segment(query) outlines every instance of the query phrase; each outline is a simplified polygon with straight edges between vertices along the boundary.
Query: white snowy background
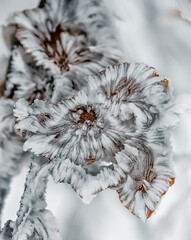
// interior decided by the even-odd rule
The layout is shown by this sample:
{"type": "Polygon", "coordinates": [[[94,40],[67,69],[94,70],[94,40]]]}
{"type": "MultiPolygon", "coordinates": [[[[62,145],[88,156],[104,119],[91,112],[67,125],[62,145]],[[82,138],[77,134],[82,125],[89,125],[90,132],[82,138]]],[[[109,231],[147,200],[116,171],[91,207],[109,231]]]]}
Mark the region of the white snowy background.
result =
{"type": "MultiPolygon", "coordinates": [[[[162,200],[158,209],[149,220],[145,224],[135,217],[125,208],[121,204],[115,191],[108,190],[99,194],[95,200],[89,205],[84,205],[74,191],[64,184],[54,184],[51,178],[47,191],[47,197],[48,207],[57,218],[60,226],[60,230],[63,236],[63,240],[128,240],[142,240],[146,239],[159,240],[191,240],[191,210],[190,206],[191,202],[191,111],[187,111],[182,115],[179,127],[173,133],[172,140],[174,156],[174,166],[176,174],[176,180],[174,185],[169,190],[162,200]]],[[[186,93],[191,95],[191,20],[191,2],[185,0],[105,0],[108,10],[114,15],[113,19],[115,24],[116,32],[124,52],[124,60],[129,61],[134,60],[140,62],[144,62],[158,69],[160,73],[166,76],[173,83],[175,95],[186,93]],[[183,12],[181,17],[178,5],[183,12]]],[[[27,162],[20,175],[15,178],[3,212],[3,223],[10,219],[15,220],[17,211],[19,207],[20,198],[24,188],[24,182],[28,167],[27,162]]],[[[35,7],[39,1],[35,0],[0,0],[0,25],[5,24],[10,13],[24,9],[35,7]]],[[[0,36],[0,55],[9,55],[1,36],[0,36]]]]}

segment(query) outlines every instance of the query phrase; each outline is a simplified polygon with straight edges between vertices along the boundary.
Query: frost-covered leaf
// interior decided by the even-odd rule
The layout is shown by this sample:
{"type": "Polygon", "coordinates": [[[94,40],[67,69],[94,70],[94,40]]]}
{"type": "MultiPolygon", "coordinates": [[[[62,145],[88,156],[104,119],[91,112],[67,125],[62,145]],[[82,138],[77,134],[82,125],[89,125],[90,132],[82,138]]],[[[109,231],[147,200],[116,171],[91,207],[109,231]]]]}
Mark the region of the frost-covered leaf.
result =
{"type": "Polygon", "coordinates": [[[78,1],[74,0],[70,1],[64,0],[59,0],[57,1],[46,1],[42,8],[38,8],[30,10],[26,10],[21,13],[17,13],[14,20],[18,27],[16,36],[24,47],[27,53],[30,53],[34,58],[38,65],[43,65],[45,68],[50,69],[53,73],[57,73],[69,71],[76,72],[83,72],[85,75],[91,72],[96,72],[109,65],[118,62],[120,55],[118,44],[115,38],[107,11],[101,1],[95,0],[97,1],[82,0],[78,1]]]}
{"type": "Polygon", "coordinates": [[[11,99],[16,100],[21,99],[19,98],[24,98],[31,103],[36,99],[50,100],[54,89],[54,78],[49,72],[45,70],[41,67],[37,67],[35,63],[30,56],[25,55],[21,46],[15,45],[12,51],[9,66],[5,87],[4,96],[11,99]]]}
{"type": "Polygon", "coordinates": [[[172,125],[169,118],[173,118],[172,109],[173,103],[172,90],[169,81],[165,78],[159,76],[155,69],[144,64],[132,63],[119,64],[107,68],[99,74],[89,77],[88,86],[80,91],[72,98],[61,102],[56,105],[37,100],[31,105],[22,99],[17,102],[14,114],[17,122],[16,127],[28,133],[28,139],[24,145],[24,150],[33,152],[37,156],[43,155],[52,165],[51,173],[56,182],[68,182],[86,202],[90,201],[98,192],[108,187],[116,189],[119,193],[124,205],[138,216],[144,220],[150,215],[150,211],[154,211],[161,197],[167,190],[174,180],[174,176],[171,167],[171,157],[170,132],[172,125]]]}
{"type": "Polygon", "coordinates": [[[80,75],[77,79],[76,72],[68,72],[63,75],[57,74],[52,75],[50,71],[45,69],[41,66],[37,66],[33,60],[30,55],[25,54],[23,49],[21,45],[16,44],[13,48],[11,54],[6,81],[2,82],[2,86],[4,92],[4,97],[14,99],[12,100],[17,100],[21,98],[24,98],[31,103],[33,103],[35,99],[39,99],[49,101],[55,103],[61,100],[74,96],[78,90],[82,88],[82,87],[86,81],[85,77],[80,75]]]}

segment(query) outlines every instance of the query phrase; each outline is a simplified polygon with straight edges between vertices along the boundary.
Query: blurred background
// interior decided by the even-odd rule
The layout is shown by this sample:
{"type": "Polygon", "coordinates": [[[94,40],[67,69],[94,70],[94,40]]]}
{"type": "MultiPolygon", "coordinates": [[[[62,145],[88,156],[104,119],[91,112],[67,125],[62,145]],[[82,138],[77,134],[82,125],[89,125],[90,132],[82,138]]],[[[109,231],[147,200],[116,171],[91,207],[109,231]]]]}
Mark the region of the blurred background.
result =
{"type": "MultiPolygon", "coordinates": [[[[129,239],[134,240],[142,240],[146,239],[159,240],[165,240],[169,239],[178,240],[191,240],[191,228],[190,228],[191,216],[191,111],[187,111],[182,115],[179,127],[173,131],[172,139],[174,164],[176,175],[176,180],[174,185],[169,190],[166,195],[162,198],[161,203],[156,211],[149,220],[145,223],[135,217],[125,208],[121,204],[115,191],[107,190],[101,193],[94,199],[90,205],[84,205],[74,191],[64,184],[56,184],[50,179],[47,191],[47,197],[48,207],[57,218],[63,238],[67,240],[104,240],[108,239],[113,240],[125,240],[129,239]]],[[[168,78],[173,83],[175,96],[185,93],[188,99],[191,92],[191,22],[189,18],[191,19],[191,2],[187,0],[178,1],[174,0],[104,0],[107,7],[113,16],[112,18],[115,26],[115,30],[124,53],[124,57],[123,61],[134,61],[143,62],[156,68],[160,73],[168,78]]],[[[26,162],[21,174],[15,178],[12,184],[11,191],[7,199],[3,214],[3,223],[10,219],[15,220],[17,211],[19,207],[20,198],[23,192],[25,179],[28,168],[28,162],[26,162]]],[[[39,1],[36,0],[1,0],[0,11],[0,25],[6,24],[6,20],[12,12],[35,7],[39,1]]],[[[0,31],[0,54],[6,56],[10,54],[4,43],[0,31]]]]}

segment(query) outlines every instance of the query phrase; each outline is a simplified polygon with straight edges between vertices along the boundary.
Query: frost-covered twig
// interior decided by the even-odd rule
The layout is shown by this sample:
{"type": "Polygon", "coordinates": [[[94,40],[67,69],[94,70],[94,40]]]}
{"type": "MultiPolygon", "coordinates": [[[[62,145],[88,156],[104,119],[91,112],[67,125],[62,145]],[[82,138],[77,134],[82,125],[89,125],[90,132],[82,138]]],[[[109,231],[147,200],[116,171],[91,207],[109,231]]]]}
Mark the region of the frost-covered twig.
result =
{"type": "Polygon", "coordinates": [[[0,62],[1,66],[0,79],[0,218],[1,220],[2,208],[3,208],[5,199],[9,191],[11,178],[20,172],[20,167],[22,159],[24,154],[22,148],[23,144],[23,140],[17,136],[16,132],[17,132],[14,128],[13,109],[14,105],[14,101],[10,99],[6,99],[4,96],[6,72],[7,62],[8,62],[7,58],[2,58],[0,62]]]}
{"type": "Polygon", "coordinates": [[[26,179],[25,189],[21,201],[21,205],[17,215],[18,216],[16,222],[7,223],[7,225],[3,231],[2,235],[6,240],[6,237],[10,237],[14,240],[20,240],[37,239],[50,240],[61,239],[59,234],[59,230],[54,218],[51,212],[46,209],[46,205],[45,196],[48,177],[48,173],[49,165],[46,164],[42,166],[36,162],[40,160],[33,159],[33,161],[31,164],[29,172],[26,179]],[[7,231],[10,236],[5,236],[7,231]],[[9,232],[7,230],[9,224],[9,232]]]}

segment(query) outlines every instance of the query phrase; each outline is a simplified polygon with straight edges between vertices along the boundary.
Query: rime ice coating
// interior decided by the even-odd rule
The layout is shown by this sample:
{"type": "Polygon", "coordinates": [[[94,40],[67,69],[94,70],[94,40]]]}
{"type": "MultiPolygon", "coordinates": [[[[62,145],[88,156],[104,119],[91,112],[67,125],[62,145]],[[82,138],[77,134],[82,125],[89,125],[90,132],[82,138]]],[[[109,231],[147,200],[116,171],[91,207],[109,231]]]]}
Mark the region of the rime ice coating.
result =
{"type": "Polygon", "coordinates": [[[27,134],[27,140],[24,145],[24,150],[33,152],[36,156],[44,156],[51,165],[50,172],[56,182],[68,182],[85,202],[89,202],[99,192],[107,188],[115,189],[119,194],[122,203],[132,212],[143,220],[147,219],[155,209],[161,198],[174,181],[174,175],[171,166],[171,157],[170,134],[172,126],[169,120],[173,101],[172,90],[168,80],[159,76],[153,68],[141,63],[126,63],[110,66],[98,74],[89,77],[87,87],[79,91],[77,95],[56,105],[37,100],[31,105],[23,99],[19,100],[14,111],[17,129],[27,134]]]}

